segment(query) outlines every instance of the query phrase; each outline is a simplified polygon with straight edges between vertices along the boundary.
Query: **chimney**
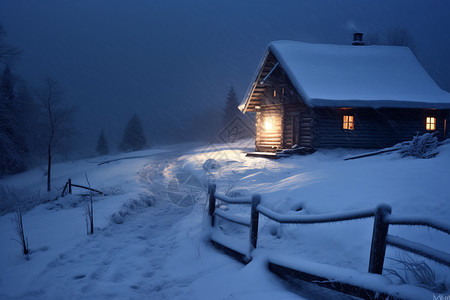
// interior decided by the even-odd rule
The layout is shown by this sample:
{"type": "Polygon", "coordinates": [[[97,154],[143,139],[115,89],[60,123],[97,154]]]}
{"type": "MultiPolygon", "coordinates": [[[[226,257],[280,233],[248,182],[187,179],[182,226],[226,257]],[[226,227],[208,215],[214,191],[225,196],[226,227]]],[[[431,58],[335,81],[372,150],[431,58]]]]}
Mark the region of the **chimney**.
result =
{"type": "Polygon", "coordinates": [[[361,46],[365,44],[363,41],[363,33],[359,32],[355,32],[354,34],[353,32],[353,40],[352,45],[361,46]]]}

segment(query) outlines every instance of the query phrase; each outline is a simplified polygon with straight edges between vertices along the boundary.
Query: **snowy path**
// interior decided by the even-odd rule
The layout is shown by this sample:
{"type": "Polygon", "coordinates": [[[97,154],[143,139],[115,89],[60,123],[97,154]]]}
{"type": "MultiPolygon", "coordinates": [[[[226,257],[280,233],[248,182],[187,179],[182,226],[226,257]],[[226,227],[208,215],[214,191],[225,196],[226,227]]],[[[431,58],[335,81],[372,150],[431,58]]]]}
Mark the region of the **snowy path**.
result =
{"type": "MultiPolygon", "coordinates": [[[[6,272],[0,274],[0,298],[5,299],[197,299],[201,300],[222,299],[232,300],[243,299],[299,299],[298,295],[287,289],[283,282],[267,270],[264,258],[245,266],[211,247],[207,238],[210,228],[204,219],[205,197],[199,197],[197,203],[189,206],[187,201],[183,202],[181,208],[173,203],[179,203],[178,195],[168,191],[175,178],[181,183],[186,183],[188,189],[200,183],[192,178],[192,174],[186,170],[178,158],[181,153],[169,152],[156,154],[140,162],[115,162],[101,172],[111,172],[114,178],[120,177],[121,185],[131,186],[134,192],[103,198],[97,204],[97,218],[103,208],[103,216],[113,213],[119,218],[110,217],[90,236],[85,236],[82,231],[70,236],[77,240],[68,242],[58,236],[59,246],[44,240],[42,234],[47,234],[52,241],[51,231],[44,230],[34,241],[36,251],[28,262],[16,254],[9,254],[21,268],[14,270],[8,267],[6,272]],[[109,208],[107,203],[115,197],[121,197],[121,207],[116,204],[109,208]],[[124,176],[123,171],[124,167],[135,170],[124,176]],[[8,273],[12,275],[13,281],[8,279],[8,273]],[[37,245],[44,245],[40,251],[37,245]]],[[[48,222],[50,227],[61,223],[62,234],[68,225],[74,221],[80,223],[81,208],[66,207],[59,211],[47,210],[44,205],[33,214],[39,219],[47,217],[56,222],[48,222]],[[71,215],[67,220],[64,215],[71,215]]],[[[34,221],[38,229],[43,222],[34,221]]],[[[26,221],[31,222],[31,214],[26,221]]],[[[9,261],[11,267],[16,263],[9,261]]],[[[180,189],[180,194],[187,191],[180,189]]]]}
{"type": "Polygon", "coordinates": [[[75,299],[90,298],[147,298],[155,295],[159,299],[171,299],[177,296],[178,289],[172,287],[189,284],[186,282],[179,282],[170,279],[168,275],[162,270],[169,256],[179,248],[174,231],[177,227],[177,223],[186,213],[186,209],[180,209],[168,202],[164,187],[162,183],[161,172],[165,163],[155,159],[140,172],[142,180],[149,182],[149,188],[155,196],[154,205],[146,208],[131,206],[122,224],[112,224],[104,229],[96,232],[93,236],[87,238],[87,241],[79,244],[69,252],[62,254],[47,266],[46,270],[32,284],[40,289],[27,292],[24,296],[28,298],[46,298],[50,295],[54,298],[71,298],[75,299]]]}
{"type": "MultiPolygon", "coordinates": [[[[174,154],[166,153],[154,157],[138,172],[139,176],[135,178],[146,185],[149,192],[140,194],[144,201],[131,201],[121,208],[123,215],[118,222],[112,222],[102,229],[97,229],[93,236],[87,236],[69,250],[58,254],[23,286],[14,295],[4,296],[9,299],[244,299],[255,296],[260,299],[287,298],[298,299],[298,296],[286,290],[282,283],[263,269],[259,270],[263,264],[256,264],[252,267],[246,267],[212,248],[206,240],[202,224],[204,206],[198,205],[182,208],[173,204],[167,192],[167,184],[173,176],[186,175],[178,164],[174,154]],[[150,206],[145,205],[150,198],[154,203],[150,206]],[[255,267],[259,274],[255,278],[255,267]]],[[[34,263],[37,256],[29,262],[34,263]]]]}

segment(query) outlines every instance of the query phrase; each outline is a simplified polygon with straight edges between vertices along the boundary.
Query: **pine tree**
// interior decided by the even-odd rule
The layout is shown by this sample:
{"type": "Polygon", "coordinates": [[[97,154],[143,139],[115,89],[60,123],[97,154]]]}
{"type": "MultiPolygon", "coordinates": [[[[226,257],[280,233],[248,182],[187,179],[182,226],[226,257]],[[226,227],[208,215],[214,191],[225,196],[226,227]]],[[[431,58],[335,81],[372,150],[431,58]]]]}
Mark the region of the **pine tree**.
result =
{"type": "Polygon", "coordinates": [[[25,170],[26,166],[25,162],[25,158],[28,151],[23,131],[21,127],[24,121],[21,117],[21,113],[20,106],[17,104],[15,92],[15,80],[13,75],[8,65],[4,70],[0,78],[0,153],[2,153],[0,160],[0,176],[9,174],[13,174],[25,170]]]}
{"type": "Polygon", "coordinates": [[[228,92],[227,97],[226,103],[224,111],[223,121],[223,125],[226,126],[230,124],[236,117],[241,115],[241,113],[238,108],[239,103],[238,102],[237,96],[233,87],[231,87],[228,92]]]}
{"type": "Polygon", "coordinates": [[[105,155],[109,154],[109,147],[103,131],[102,129],[101,132],[99,136],[96,150],[99,155],[105,155]]]}
{"type": "Polygon", "coordinates": [[[122,140],[118,148],[122,151],[136,151],[144,149],[147,145],[147,142],[140,119],[135,114],[129,121],[126,126],[122,140]]]}

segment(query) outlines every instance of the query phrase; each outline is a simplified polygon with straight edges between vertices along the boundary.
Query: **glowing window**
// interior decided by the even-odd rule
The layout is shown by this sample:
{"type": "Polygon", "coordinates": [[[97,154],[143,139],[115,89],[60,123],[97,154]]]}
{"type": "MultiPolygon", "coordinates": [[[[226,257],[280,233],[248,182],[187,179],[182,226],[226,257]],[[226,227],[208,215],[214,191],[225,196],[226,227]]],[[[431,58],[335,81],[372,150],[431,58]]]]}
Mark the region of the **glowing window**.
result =
{"type": "Polygon", "coordinates": [[[273,90],[273,97],[276,97],[277,95],[277,91],[275,90],[273,90]]]}
{"type": "Polygon", "coordinates": [[[354,116],[350,115],[344,115],[343,118],[343,129],[350,130],[354,130],[354,116]]]}
{"type": "Polygon", "coordinates": [[[426,130],[436,130],[436,118],[434,117],[426,117],[426,130]]]}
{"type": "Polygon", "coordinates": [[[271,117],[266,117],[264,122],[264,126],[265,130],[269,131],[273,129],[274,125],[273,127],[273,118],[271,117]]]}

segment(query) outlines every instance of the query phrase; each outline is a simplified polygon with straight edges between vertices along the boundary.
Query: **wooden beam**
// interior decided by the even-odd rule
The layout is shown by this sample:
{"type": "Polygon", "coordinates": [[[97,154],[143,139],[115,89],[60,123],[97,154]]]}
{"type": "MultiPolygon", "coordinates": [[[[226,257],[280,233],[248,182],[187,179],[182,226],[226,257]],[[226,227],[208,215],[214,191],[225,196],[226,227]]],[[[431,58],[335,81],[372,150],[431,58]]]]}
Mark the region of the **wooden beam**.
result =
{"type": "Polygon", "coordinates": [[[212,239],[210,241],[213,246],[217,249],[234,258],[240,262],[244,264],[248,264],[251,260],[251,258],[248,258],[247,255],[246,255],[228,247],[217,242],[212,239]]]}
{"type": "Polygon", "coordinates": [[[388,294],[372,290],[354,285],[333,280],[323,277],[315,275],[309,273],[279,265],[271,262],[269,262],[268,265],[270,271],[275,274],[281,278],[286,280],[290,283],[296,285],[299,280],[308,282],[313,283],[319,286],[323,287],[343,293],[362,298],[363,299],[400,299],[388,294]]]}

